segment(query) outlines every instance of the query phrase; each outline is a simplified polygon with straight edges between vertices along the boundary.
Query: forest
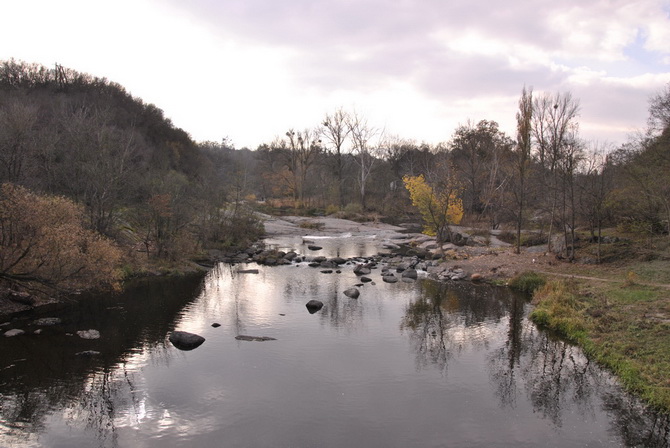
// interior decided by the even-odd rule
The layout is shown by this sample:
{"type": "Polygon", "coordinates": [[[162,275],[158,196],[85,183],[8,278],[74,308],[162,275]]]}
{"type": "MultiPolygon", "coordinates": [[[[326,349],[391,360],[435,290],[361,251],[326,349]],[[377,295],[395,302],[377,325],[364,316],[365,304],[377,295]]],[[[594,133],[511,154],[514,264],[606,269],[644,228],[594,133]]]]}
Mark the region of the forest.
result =
{"type": "Polygon", "coordinates": [[[536,93],[529,87],[520,88],[516,135],[506,135],[495,121],[482,119],[458,125],[449,141],[433,144],[404,139],[375,126],[357,112],[341,108],[315,120],[312,129],[291,129],[254,149],[236,149],[229,140],[197,142],[185,131],[174,126],[159,108],[132,96],[119,84],[57,65],[52,68],[13,60],[0,62],[0,281],[5,285],[69,291],[96,286],[113,286],[148,264],[164,264],[200,256],[205,249],[243,247],[259,239],[264,231],[257,211],[274,214],[331,215],[353,219],[384,219],[396,223],[424,218],[426,229],[447,242],[449,225],[460,223],[478,228],[501,229],[516,247],[544,240],[562,260],[579,260],[579,240],[597,243],[596,264],[608,260],[598,244],[604,240],[603,229],[614,228],[645,239],[650,246],[667,240],[670,232],[670,85],[649,99],[648,126],[619,147],[580,138],[579,130],[580,103],[570,92],[536,93]],[[432,200],[418,200],[417,190],[432,200]]]}

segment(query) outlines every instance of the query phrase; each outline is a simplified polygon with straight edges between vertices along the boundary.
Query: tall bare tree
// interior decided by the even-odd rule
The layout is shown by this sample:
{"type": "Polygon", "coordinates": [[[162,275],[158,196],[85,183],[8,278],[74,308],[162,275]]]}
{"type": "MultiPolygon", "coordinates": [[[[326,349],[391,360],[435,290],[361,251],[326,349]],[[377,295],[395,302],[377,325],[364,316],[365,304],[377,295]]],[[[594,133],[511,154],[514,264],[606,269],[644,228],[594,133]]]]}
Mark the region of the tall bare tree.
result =
{"type": "Polygon", "coordinates": [[[366,205],[366,188],[368,180],[377,161],[376,152],[378,150],[377,139],[381,140],[383,133],[379,130],[370,126],[366,119],[355,113],[349,116],[348,124],[353,145],[353,152],[355,160],[359,167],[359,188],[361,205],[365,211],[366,205]]]}
{"type": "Polygon", "coordinates": [[[533,99],[532,131],[540,164],[549,173],[544,186],[550,193],[550,217],[548,237],[549,241],[549,250],[552,251],[552,239],[553,229],[557,216],[561,191],[560,182],[562,164],[569,150],[571,143],[570,139],[576,134],[578,125],[576,120],[580,111],[579,101],[572,97],[571,92],[553,94],[545,93],[533,99]]]}
{"type": "Polygon", "coordinates": [[[516,199],[517,206],[516,215],[516,231],[517,235],[516,239],[515,252],[520,254],[521,233],[523,222],[523,218],[526,190],[526,180],[531,159],[532,135],[533,97],[532,86],[528,91],[524,85],[519,103],[519,109],[516,114],[517,126],[517,143],[514,161],[514,166],[516,173],[517,187],[514,192],[516,199]]]}
{"type": "Polygon", "coordinates": [[[334,157],[335,171],[338,184],[338,200],[340,208],[343,208],[345,204],[344,193],[344,153],[346,149],[346,142],[352,130],[348,124],[350,120],[349,114],[340,107],[332,114],[327,114],[322,124],[321,134],[329,150],[334,157]]]}

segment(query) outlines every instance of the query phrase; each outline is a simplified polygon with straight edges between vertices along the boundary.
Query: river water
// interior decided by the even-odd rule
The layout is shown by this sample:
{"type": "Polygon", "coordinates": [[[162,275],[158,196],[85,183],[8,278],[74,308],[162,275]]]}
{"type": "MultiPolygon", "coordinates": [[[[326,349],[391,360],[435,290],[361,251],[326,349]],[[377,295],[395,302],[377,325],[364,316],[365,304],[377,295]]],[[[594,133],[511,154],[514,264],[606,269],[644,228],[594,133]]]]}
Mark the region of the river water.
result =
{"type": "MultiPolygon", "coordinates": [[[[343,265],[341,273],[326,274],[304,264],[276,267],[219,265],[203,278],[142,281],[120,295],[91,297],[47,316],[62,318],[62,324],[43,328],[41,333],[0,339],[0,447],[537,447],[564,447],[669,446],[668,418],[650,412],[620,389],[610,375],[586,360],[578,349],[536,328],[527,318],[530,306],[525,298],[506,289],[465,283],[441,284],[422,278],[412,283],[384,284],[378,269],[372,272],[373,283],[364,284],[359,299],[348,299],[342,292],[358,282],[351,265],[343,265]],[[180,351],[166,340],[171,330],[191,331],[207,338],[203,345],[192,351],[180,351]],[[101,339],[87,340],[76,337],[76,330],[98,329],[101,339]],[[310,315],[304,304],[314,298],[326,304],[320,311],[310,315]],[[238,335],[276,338],[265,342],[237,340],[238,335]],[[241,267],[259,269],[259,274],[238,274],[241,267]],[[96,356],[76,355],[87,350],[101,352],[96,356]]],[[[319,239],[323,255],[362,256],[377,252],[379,243],[371,238],[319,239]]],[[[1,327],[36,331],[33,315],[1,327]]],[[[279,247],[305,249],[301,239],[285,238],[269,242],[279,247]]]]}

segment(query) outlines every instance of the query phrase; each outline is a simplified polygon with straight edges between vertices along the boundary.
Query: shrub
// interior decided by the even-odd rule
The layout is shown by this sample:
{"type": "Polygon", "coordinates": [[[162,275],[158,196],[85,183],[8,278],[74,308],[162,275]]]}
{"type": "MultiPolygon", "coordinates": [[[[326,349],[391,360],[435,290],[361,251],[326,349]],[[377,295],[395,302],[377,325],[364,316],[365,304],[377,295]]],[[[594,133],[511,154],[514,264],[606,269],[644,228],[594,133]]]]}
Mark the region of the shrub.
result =
{"type": "Polygon", "coordinates": [[[530,293],[536,292],[535,291],[546,284],[546,278],[543,276],[534,272],[528,271],[517,275],[510,280],[509,285],[510,287],[519,291],[530,293]]]}
{"type": "Polygon", "coordinates": [[[113,243],[96,232],[85,228],[83,207],[68,199],[61,197],[37,195],[22,187],[4,183],[0,190],[0,280],[21,284],[38,284],[59,290],[68,291],[104,286],[117,286],[120,276],[119,265],[122,254],[113,243]]]}

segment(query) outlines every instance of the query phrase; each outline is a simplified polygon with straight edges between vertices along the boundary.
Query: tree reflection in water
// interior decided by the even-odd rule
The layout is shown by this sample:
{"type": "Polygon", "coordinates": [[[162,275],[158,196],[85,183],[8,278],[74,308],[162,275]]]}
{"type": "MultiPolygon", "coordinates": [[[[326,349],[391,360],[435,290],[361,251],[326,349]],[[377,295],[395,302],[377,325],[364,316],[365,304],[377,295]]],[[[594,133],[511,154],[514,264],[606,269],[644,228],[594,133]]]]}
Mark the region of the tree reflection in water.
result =
{"type": "Polygon", "coordinates": [[[590,362],[578,348],[563,341],[548,332],[540,331],[527,317],[530,306],[527,299],[507,289],[472,285],[442,284],[430,281],[422,281],[420,296],[408,306],[400,328],[408,332],[417,357],[417,365],[420,369],[432,364],[446,375],[449,361],[460,354],[468,344],[488,347],[488,372],[494,395],[502,408],[516,408],[521,393],[531,404],[534,412],[549,420],[557,427],[561,427],[566,413],[576,412],[587,421],[594,420],[599,406],[612,416],[611,431],[619,434],[627,446],[670,447],[670,416],[652,412],[636,399],[621,391],[612,375],[590,362]]]}
{"type": "Polygon", "coordinates": [[[487,291],[482,294],[482,288],[476,286],[463,288],[458,285],[449,285],[428,280],[419,281],[420,296],[407,307],[405,315],[401,323],[401,330],[409,331],[412,342],[417,355],[417,366],[422,367],[432,364],[447,374],[448,360],[468,346],[479,345],[487,347],[490,341],[488,328],[486,322],[497,322],[505,316],[506,312],[505,306],[487,291]]]}

